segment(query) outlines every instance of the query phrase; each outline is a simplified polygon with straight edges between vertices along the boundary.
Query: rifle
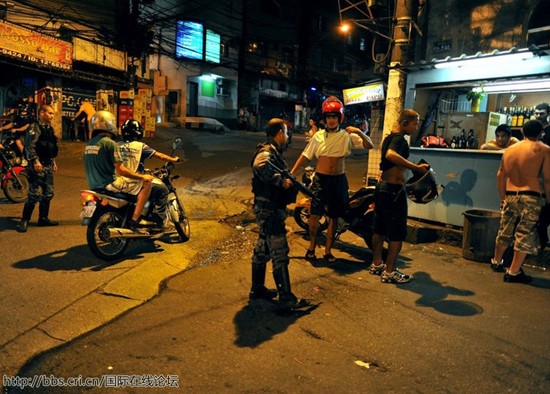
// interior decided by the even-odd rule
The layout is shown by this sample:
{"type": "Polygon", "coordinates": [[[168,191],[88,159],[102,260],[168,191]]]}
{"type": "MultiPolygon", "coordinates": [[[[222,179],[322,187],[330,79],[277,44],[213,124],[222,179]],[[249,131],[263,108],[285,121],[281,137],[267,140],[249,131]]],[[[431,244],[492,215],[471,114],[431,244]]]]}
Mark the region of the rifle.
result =
{"type": "Polygon", "coordinates": [[[287,170],[282,169],[277,166],[268,160],[267,163],[271,168],[277,172],[284,178],[291,180],[293,184],[293,186],[304,194],[311,198],[316,198],[311,190],[303,184],[303,183],[299,181],[287,170]]]}

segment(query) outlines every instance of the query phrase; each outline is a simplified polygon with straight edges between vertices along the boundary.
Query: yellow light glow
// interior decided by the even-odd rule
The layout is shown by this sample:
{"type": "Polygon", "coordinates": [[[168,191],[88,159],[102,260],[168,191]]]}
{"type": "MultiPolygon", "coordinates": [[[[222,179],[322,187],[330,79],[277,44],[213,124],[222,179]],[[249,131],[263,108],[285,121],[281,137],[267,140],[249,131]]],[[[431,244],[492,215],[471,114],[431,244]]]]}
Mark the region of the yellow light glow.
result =
{"type": "Polygon", "coordinates": [[[340,25],[340,31],[344,33],[346,33],[350,31],[351,27],[348,23],[344,23],[340,25]]]}

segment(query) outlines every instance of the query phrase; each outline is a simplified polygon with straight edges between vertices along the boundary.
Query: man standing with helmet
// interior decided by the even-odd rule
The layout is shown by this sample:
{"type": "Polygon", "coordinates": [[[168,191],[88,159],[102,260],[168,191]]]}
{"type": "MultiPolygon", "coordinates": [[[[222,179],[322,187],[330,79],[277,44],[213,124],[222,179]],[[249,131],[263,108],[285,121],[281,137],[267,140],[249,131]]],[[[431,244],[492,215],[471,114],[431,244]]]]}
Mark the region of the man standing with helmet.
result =
{"type": "Polygon", "coordinates": [[[129,227],[136,231],[140,227],[152,225],[139,218],[150,195],[153,176],[146,174],[140,174],[127,168],[123,163],[118,144],[112,139],[118,136],[118,130],[115,116],[107,111],[97,111],[91,119],[92,133],[91,138],[86,145],[84,153],[85,174],[90,190],[107,190],[113,192],[120,192],[137,195],[136,206],[129,227]]]}
{"type": "Polygon", "coordinates": [[[336,230],[337,219],[344,214],[348,206],[348,182],[345,173],[345,158],[352,153],[352,143],[351,134],[356,134],[362,141],[362,146],[366,149],[374,148],[370,138],[357,127],[349,126],[344,130],[339,127],[344,119],[343,103],[337,98],[331,95],[322,103],[322,115],[326,125],[326,129],[320,130],[311,137],[310,141],[292,168],[291,173],[293,174],[307,161],[316,158],[317,162],[311,189],[316,198],[312,199],[309,220],[309,228],[310,244],[305,257],[310,261],[316,260],[315,249],[320,216],[324,214],[325,204],[327,207],[329,222],[327,237],[323,258],[330,263],[335,262],[336,258],[332,255],[331,250],[336,230]]]}
{"type": "Polygon", "coordinates": [[[26,232],[28,224],[30,220],[36,203],[39,202],[39,213],[38,226],[55,226],[59,223],[49,219],[50,202],[54,195],[54,179],[53,175],[57,170],[55,159],[58,153],[57,138],[51,125],[54,114],[54,109],[49,105],[40,106],[38,121],[34,123],[27,131],[25,138],[25,149],[28,162],[27,167],[27,173],[29,181],[29,193],[23,209],[22,219],[16,227],[17,232],[26,232]]]}
{"type": "MultiPolygon", "coordinates": [[[[143,136],[143,126],[136,120],[130,119],[125,121],[121,127],[122,141],[118,142],[124,165],[132,171],[143,174],[145,170],[144,161],[149,158],[154,157],[164,161],[174,163],[179,161],[179,157],[173,157],[157,151],[140,141],[143,136]]],[[[159,227],[164,225],[166,218],[166,208],[169,191],[165,184],[155,178],[152,183],[151,196],[151,200],[155,202],[155,211],[159,218],[159,227]]]]}
{"type": "Polygon", "coordinates": [[[400,114],[397,126],[382,142],[380,167],[381,173],[374,196],[374,216],[373,249],[373,262],[370,267],[369,272],[374,275],[381,275],[381,283],[406,283],[412,279],[412,275],[407,275],[400,272],[394,267],[407,233],[407,219],[408,213],[407,198],[405,189],[407,169],[421,175],[429,171],[428,163],[416,164],[407,160],[409,156],[409,145],[404,135],[410,135],[418,130],[419,114],[413,110],[407,109],[400,114]],[[385,265],[382,256],[384,239],[388,239],[388,252],[385,265]]]}
{"type": "Polygon", "coordinates": [[[307,301],[298,299],[291,291],[289,272],[288,268],[289,260],[288,254],[289,250],[285,229],[286,207],[294,195],[291,180],[285,178],[268,164],[271,163],[281,169],[286,170],[287,165],[282,156],[283,149],[287,146],[289,138],[287,127],[283,119],[273,118],[268,123],[266,130],[267,142],[258,145],[251,164],[253,172],[252,185],[252,190],[254,194],[254,210],[259,231],[259,236],[253,252],[252,265],[252,284],[249,296],[250,301],[261,299],[266,300],[272,300],[279,294],[278,302],[280,306],[285,309],[307,306],[307,301]],[[266,264],[271,259],[273,266],[273,276],[277,287],[277,291],[265,287],[266,264]]]}

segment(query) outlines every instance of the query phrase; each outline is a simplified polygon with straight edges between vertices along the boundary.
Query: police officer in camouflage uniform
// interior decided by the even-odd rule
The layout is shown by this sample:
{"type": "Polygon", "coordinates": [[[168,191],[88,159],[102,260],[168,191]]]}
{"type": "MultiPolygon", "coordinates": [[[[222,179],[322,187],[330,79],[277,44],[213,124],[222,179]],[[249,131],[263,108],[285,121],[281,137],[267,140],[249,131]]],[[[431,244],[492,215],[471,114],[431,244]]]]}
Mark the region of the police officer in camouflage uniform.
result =
{"type": "Polygon", "coordinates": [[[30,220],[36,203],[39,203],[39,213],[38,226],[55,226],[59,223],[49,219],[50,202],[54,195],[54,178],[53,174],[57,171],[57,166],[55,161],[58,151],[58,140],[51,124],[54,114],[53,108],[49,105],[42,105],[39,110],[38,121],[32,124],[27,131],[25,139],[25,152],[28,160],[27,171],[29,182],[29,193],[23,209],[22,219],[16,227],[17,232],[26,232],[28,223],[30,220]]]}
{"type": "Polygon", "coordinates": [[[285,221],[287,204],[294,201],[296,196],[291,180],[285,178],[267,163],[270,162],[280,169],[287,170],[287,165],[282,156],[283,149],[287,146],[289,140],[288,129],[283,119],[275,118],[269,121],[266,130],[267,142],[258,145],[251,164],[253,169],[252,187],[254,195],[254,210],[259,230],[259,237],[254,250],[252,261],[252,286],[249,296],[250,300],[260,299],[271,300],[278,294],[279,305],[285,308],[294,308],[306,303],[305,300],[299,300],[291,291],[288,266],[289,262],[289,248],[286,236],[285,221]],[[276,291],[265,287],[266,263],[271,259],[273,266],[273,275],[277,287],[276,291]]]}

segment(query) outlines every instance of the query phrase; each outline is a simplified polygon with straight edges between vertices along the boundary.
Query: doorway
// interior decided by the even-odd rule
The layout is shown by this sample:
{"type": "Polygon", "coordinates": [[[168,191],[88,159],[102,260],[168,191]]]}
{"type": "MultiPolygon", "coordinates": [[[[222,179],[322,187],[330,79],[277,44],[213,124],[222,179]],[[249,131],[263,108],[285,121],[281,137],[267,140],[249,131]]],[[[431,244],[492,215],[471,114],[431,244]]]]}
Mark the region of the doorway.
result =
{"type": "Polygon", "coordinates": [[[187,102],[187,116],[195,117],[198,116],[198,83],[196,82],[188,81],[187,102]]]}

